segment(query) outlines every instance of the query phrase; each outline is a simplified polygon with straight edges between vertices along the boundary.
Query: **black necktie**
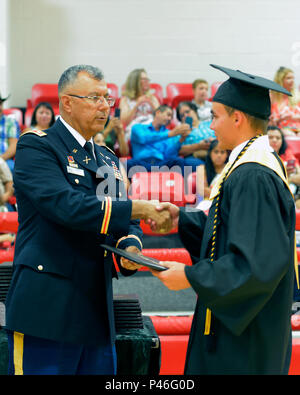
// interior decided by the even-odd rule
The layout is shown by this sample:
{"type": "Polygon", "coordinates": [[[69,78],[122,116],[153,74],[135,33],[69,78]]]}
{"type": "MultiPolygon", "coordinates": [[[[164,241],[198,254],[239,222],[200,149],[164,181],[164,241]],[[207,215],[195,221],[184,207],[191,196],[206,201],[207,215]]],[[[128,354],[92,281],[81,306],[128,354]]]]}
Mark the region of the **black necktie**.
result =
{"type": "Polygon", "coordinates": [[[93,146],[91,142],[86,142],[84,146],[84,148],[92,159],[95,159],[93,148],[93,146]]]}

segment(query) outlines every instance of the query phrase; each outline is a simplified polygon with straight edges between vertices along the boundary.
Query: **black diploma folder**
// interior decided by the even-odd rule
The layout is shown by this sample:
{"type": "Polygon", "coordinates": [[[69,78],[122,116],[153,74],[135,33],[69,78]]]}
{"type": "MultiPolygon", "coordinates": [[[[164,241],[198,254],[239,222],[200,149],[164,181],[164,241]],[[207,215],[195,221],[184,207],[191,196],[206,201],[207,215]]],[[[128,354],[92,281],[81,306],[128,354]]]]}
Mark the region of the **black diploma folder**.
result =
{"type": "Polygon", "coordinates": [[[159,264],[159,260],[149,257],[135,253],[126,251],[125,250],[110,246],[111,245],[101,244],[100,246],[105,249],[112,252],[113,253],[118,255],[143,266],[145,266],[158,271],[162,271],[167,270],[167,268],[159,264]]]}

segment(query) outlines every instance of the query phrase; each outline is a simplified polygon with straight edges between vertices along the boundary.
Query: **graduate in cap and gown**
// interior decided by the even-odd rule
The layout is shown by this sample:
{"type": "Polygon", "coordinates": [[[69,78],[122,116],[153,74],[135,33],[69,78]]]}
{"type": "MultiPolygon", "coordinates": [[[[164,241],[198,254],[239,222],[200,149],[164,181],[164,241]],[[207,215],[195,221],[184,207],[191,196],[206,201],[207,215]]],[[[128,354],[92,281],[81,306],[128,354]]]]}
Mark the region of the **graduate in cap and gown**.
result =
{"type": "Polygon", "coordinates": [[[295,273],[298,280],[295,251],[295,208],[292,194],[289,188],[285,168],[280,159],[270,146],[266,132],[270,110],[269,89],[290,95],[288,91],[272,81],[263,78],[215,65],[210,65],[228,75],[229,79],[221,85],[213,99],[211,128],[215,131],[221,149],[231,150],[229,160],[218,182],[211,191],[212,206],[207,216],[203,211],[180,208],[165,202],[162,207],[168,207],[174,221],[178,226],[180,237],[191,256],[194,265],[188,266],[178,262],[160,262],[170,269],[162,272],[151,271],[170,289],[177,290],[192,287],[198,296],[186,355],[185,374],[288,374],[291,354],[291,311],[295,273]]]}

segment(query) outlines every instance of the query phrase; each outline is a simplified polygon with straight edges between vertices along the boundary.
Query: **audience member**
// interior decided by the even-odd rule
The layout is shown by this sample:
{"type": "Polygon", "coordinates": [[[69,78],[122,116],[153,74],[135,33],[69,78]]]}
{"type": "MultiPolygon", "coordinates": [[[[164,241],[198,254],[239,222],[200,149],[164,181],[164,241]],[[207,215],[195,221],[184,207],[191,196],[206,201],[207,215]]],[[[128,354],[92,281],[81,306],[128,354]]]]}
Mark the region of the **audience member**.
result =
{"type": "Polygon", "coordinates": [[[203,121],[211,121],[211,111],[212,103],[207,100],[208,98],[208,90],[209,86],[207,81],[203,79],[196,79],[193,83],[192,85],[194,94],[194,98],[192,101],[197,107],[197,111],[200,122],[203,121]]]}
{"type": "Polygon", "coordinates": [[[131,136],[131,129],[134,124],[149,123],[153,120],[153,111],[159,106],[159,102],[155,95],[152,94],[150,90],[150,81],[145,70],[145,69],[134,69],[128,76],[126,81],[125,86],[119,106],[121,111],[120,118],[126,127],[125,134],[126,141],[130,140],[131,136]]]}
{"type": "Polygon", "coordinates": [[[153,166],[159,167],[166,166],[171,169],[174,166],[179,166],[183,175],[184,169],[184,159],[179,157],[183,139],[190,133],[190,127],[186,124],[179,125],[171,130],[167,130],[167,125],[171,122],[173,115],[173,111],[171,107],[167,105],[160,105],[154,112],[154,118],[151,124],[135,124],[132,129],[131,144],[133,158],[127,161],[127,170],[130,175],[129,179],[132,175],[134,170],[128,171],[135,166],[142,166],[145,170],[143,171],[153,171],[153,166]]]}
{"type": "Polygon", "coordinates": [[[31,122],[31,127],[26,129],[28,130],[33,128],[39,130],[45,130],[52,126],[55,122],[55,115],[54,111],[52,107],[49,103],[45,102],[40,102],[42,103],[38,103],[33,112],[31,122]]]}
{"type": "Polygon", "coordinates": [[[208,201],[211,191],[211,190],[218,180],[220,176],[223,169],[228,161],[229,153],[228,151],[220,149],[218,142],[218,140],[213,140],[210,144],[205,162],[203,165],[198,166],[196,173],[196,193],[199,204],[197,207],[198,208],[206,210],[212,202],[208,201]]]}
{"type": "Polygon", "coordinates": [[[275,74],[274,81],[292,93],[292,96],[286,96],[278,92],[271,92],[271,101],[272,105],[271,109],[270,124],[274,126],[278,126],[282,131],[286,135],[297,135],[300,130],[300,99],[299,94],[295,88],[294,79],[294,73],[291,69],[284,67],[280,67],[275,74]]]}
{"type": "Polygon", "coordinates": [[[12,173],[9,168],[8,164],[6,162],[3,158],[0,157],[0,212],[4,212],[8,211],[8,203],[11,197],[12,197],[14,193],[13,182],[12,173]]]}
{"type": "Polygon", "coordinates": [[[267,130],[270,145],[274,150],[280,157],[286,166],[290,188],[294,195],[296,207],[300,209],[300,165],[298,160],[293,153],[293,151],[289,148],[287,144],[283,133],[281,129],[275,126],[269,126],[267,130]]]}
{"type": "Polygon", "coordinates": [[[2,97],[0,92],[0,157],[4,159],[7,163],[11,171],[13,171],[14,165],[14,158],[16,150],[16,146],[20,132],[20,127],[17,121],[11,117],[3,115],[3,104],[9,97],[3,98],[2,97]]]}
{"type": "Polygon", "coordinates": [[[177,106],[176,111],[177,118],[180,122],[185,123],[188,116],[192,118],[192,131],[186,138],[182,144],[182,147],[179,153],[184,156],[186,161],[190,162],[193,167],[196,163],[196,167],[204,162],[203,161],[195,160],[197,158],[202,159],[206,158],[208,148],[210,143],[215,137],[214,131],[210,129],[211,120],[207,121],[200,122],[197,111],[197,108],[193,102],[183,101],[177,106]]]}
{"type": "Polygon", "coordinates": [[[123,157],[129,155],[129,148],[128,143],[125,139],[125,134],[123,126],[121,120],[117,117],[111,117],[108,121],[103,132],[104,141],[106,146],[113,150],[118,152],[119,156],[123,157]]]}

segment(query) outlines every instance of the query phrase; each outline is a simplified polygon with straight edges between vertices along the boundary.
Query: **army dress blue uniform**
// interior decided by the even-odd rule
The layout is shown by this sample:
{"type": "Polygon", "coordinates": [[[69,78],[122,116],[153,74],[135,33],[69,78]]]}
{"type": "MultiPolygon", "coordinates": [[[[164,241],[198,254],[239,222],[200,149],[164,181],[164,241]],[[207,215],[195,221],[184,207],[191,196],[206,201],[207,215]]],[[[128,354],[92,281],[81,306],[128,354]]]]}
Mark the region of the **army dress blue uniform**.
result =
{"type": "MultiPolygon", "coordinates": [[[[111,254],[101,249],[100,244],[105,243],[123,248],[132,245],[143,248],[140,240],[142,233],[138,221],[131,221],[132,202],[126,198],[126,192],[119,169],[118,160],[108,148],[94,145],[95,158],[91,157],[65,126],[62,119],[58,119],[52,127],[44,132],[40,131],[30,132],[21,136],[18,142],[15,162],[14,183],[18,206],[19,226],[16,240],[13,275],[6,302],[6,328],[20,336],[27,335],[58,342],[62,341],[70,344],[92,346],[103,346],[113,344],[115,339],[112,296],[112,278],[116,273],[111,254]]],[[[119,267],[122,273],[128,275],[134,272],[119,267]]]]}

